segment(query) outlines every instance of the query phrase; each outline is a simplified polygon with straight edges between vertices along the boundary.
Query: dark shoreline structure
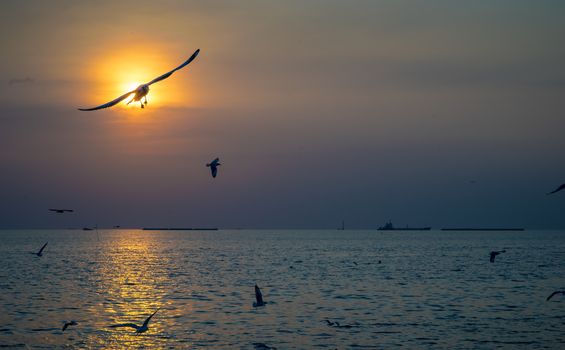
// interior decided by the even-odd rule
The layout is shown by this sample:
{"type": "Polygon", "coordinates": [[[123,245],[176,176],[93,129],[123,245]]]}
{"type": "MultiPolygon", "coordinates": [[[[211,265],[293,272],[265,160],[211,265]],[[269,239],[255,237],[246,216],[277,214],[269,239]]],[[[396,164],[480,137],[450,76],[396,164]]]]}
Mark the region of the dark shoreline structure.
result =
{"type": "Polygon", "coordinates": [[[219,229],[217,228],[142,228],[142,230],[157,230],[162,231],[162,230],[181,231],[193,230],[196,231],[216,231],[219,229]]]}
{"type": "Polygon", "coordinates": [[[523,228],[441,228],[441,231],[525,231],[525,229],[523,228]]]}

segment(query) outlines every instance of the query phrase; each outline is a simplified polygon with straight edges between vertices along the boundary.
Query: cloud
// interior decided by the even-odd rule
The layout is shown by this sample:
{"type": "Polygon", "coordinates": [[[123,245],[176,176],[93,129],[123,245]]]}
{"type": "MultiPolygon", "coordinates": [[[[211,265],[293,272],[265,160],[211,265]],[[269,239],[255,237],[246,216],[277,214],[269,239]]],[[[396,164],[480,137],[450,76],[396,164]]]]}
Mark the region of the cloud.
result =
{"type": "Polygon", "coordinates": [[[24,78],[13,78],[8,81],[8,85],[25,84],[31,84],[35,82],[35,79],[29,78],[31,77],[28,77],[24,78]]]}

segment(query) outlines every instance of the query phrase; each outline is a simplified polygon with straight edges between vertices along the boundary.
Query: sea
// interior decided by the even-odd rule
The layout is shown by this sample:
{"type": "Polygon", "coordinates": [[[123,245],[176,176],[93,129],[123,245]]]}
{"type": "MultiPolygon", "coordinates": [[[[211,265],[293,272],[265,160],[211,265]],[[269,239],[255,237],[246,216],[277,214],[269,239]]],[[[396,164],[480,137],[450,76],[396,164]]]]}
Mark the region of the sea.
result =
{"type": "Polygon", "coordinates": [[[332,230],[230,230],[208,231],[152,231],[122,229],[118,230],[0,230],[0,348],[19,349],[390,349],[565,349],[565,294],[545,300],[554,290],[565,290],[565,231],[528,230],[521,232],[507,232],[332,230]],[[156,310],[146,332],[138,334],[134,328],[109,326],[126,323],[140,324],[156,310]],[[253,308],[255,283],[261,289],[266,306],[253,308]],[[489,252],[504,250],[491,264],[489,252]],[[72,320],[78,323],[62,331],[63,322],[72,320]],[[46,241],[48,244],[41,257],[34,255],[46,241]]]}

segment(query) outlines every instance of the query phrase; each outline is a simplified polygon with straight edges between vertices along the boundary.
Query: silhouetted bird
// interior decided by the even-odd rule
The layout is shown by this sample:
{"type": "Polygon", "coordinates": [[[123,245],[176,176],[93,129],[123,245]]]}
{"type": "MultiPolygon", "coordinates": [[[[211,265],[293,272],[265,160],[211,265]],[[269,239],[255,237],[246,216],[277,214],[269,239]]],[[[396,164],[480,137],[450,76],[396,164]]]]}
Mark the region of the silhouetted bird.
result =
{"type": "Polygon", "coordinates": [[[62,332],[64,332],[69,326],[73,326],[78,324],[77,322],[73,320],[74,321],[66,322],[65,322],[63,327],[62,328],[62,332]]]}
{"type": "Polygon", "coordinates": [[[332,322],[326,319],[325,321],[327,322],[328,326],[340,328],[347,328],[347,329],[355,327],[359,327],[359,323],[356,322],[352,325],[348,324],[344,325],[341,325],[338,321],[332,322]]]}
{"type": "Polygon", "coordinates": [[[546,298],[546,301],[548,301],[554,296],[558,294],[560,294],[565,295],[565,291],[556,291],[554,292],[546,298]]]}
{"type": "Polygon", "coordinates": [[[55,212],[61,214],[67,212],[74,212],[74,210],[70,209],[47,209],[50,211],[55,212]]]}
{"type": "Polygon", "coordinates": [[[253,303],[253,307],[260,307],[265,305],[266,304],[263,300],[262,294],[260,289],[256,284],[255,286],[255,292],[256,302],[253,303]]]}
{"type": "Polygon", "coordinates": [[[558,188],[551,192],[547,193],[547,195],[553,194],[562,190],[565,189],[565,184],[563,184],[558,187],[558,188]]]}
{"type": "Polygon", "coordinates": [[[505,250],[501,250],[503,251],[494,251],[490,252],[490,262],[493,263],[494,263],[495,259],[496,256],[500,254],[505,252],[505,250]]]}
{"type": "Polygon", "coordinates": [[[43,251],[47,245],[49,243],[47,242],[46,242],[37,253],[31,253],[37,255],[39,257],[41,257],[43,255],[43,251]]]}
{"type": "Polygon", "coordinates": [[[127,323],[112,325],[108,327],[114,328],[123,327],[128,327],[136,329],[136,333],[142,333],[147,331],[148,329],[148,325],[152,317],[158,312],[160,308],[159,308],[145,320],[142,326],[139,326],[135,324],[131,323],[127,323]]]}
{"type": "Polygon", "coordinates": [[[217,175],[217,167],[221,165],[219,162],[219,158],[215,158],[211,163],[206,164],[207,167],[210,167],[211,171],[211,174],[214,179],[217,175]]]}
{"type": "Polygon", "coordinates": [[[192,56],[186,60],[186,61],[176,68],[158,77],[147,83],[140,85],[135,89],[109,102],[99,106],[91,108],[79,108],[80,111],[91,111],[111,107],[117,104],[122,101],[128,97],[132,94],[135,94],[132,100],[129,101],[128,104],[134,101],[139,101],[142,109],[147,103],[147,95],[149,91],[149,86],[155,83],[165,79],[172,75],[176,71],[184,67],[193,61],[199,53],[199,49],[194,52],[192,56]],[[143,102],[140,100],[145,96],[145,101],[143,102]]]}
{"type": "Polygon", "coordinates": [[[255,350],[277,350],[277,348],[276,347],[272,347],[267,345],[263,343],[253,343],[255,350]]]}

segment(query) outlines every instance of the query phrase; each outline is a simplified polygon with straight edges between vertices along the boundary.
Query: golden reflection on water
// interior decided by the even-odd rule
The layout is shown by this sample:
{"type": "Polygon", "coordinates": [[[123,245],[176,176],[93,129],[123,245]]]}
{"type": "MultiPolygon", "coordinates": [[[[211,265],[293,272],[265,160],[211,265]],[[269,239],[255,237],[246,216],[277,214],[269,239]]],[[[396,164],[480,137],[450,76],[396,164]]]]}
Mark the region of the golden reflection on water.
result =
{"type": "Polygon", "coordinates": [[[104,325],[107,334],[102,339],[98,339],[101,345],[108,346],[109,343],[113,349],[128,349],[134,346],[155,347],[167,339],[163,319],[167,317],[167,308],[169,303],[166,298],[168,282],[167,274],[163,266],[163,257],[158,255],[158,243],[154,235],[137,231],[137,232],[122,232],[122,236],[112,241],[112,246],[106,246],[105,258],[100,262],[101,283],[97,285],[99,295],[103,296],[102,313],[108,324],[104,325]],[[157,309],[161,310],[152,318],[147,332],[139,334],[131,327],[108,328],[111,324],[132,323],[141,326],[146,318],[157,309]]]}

